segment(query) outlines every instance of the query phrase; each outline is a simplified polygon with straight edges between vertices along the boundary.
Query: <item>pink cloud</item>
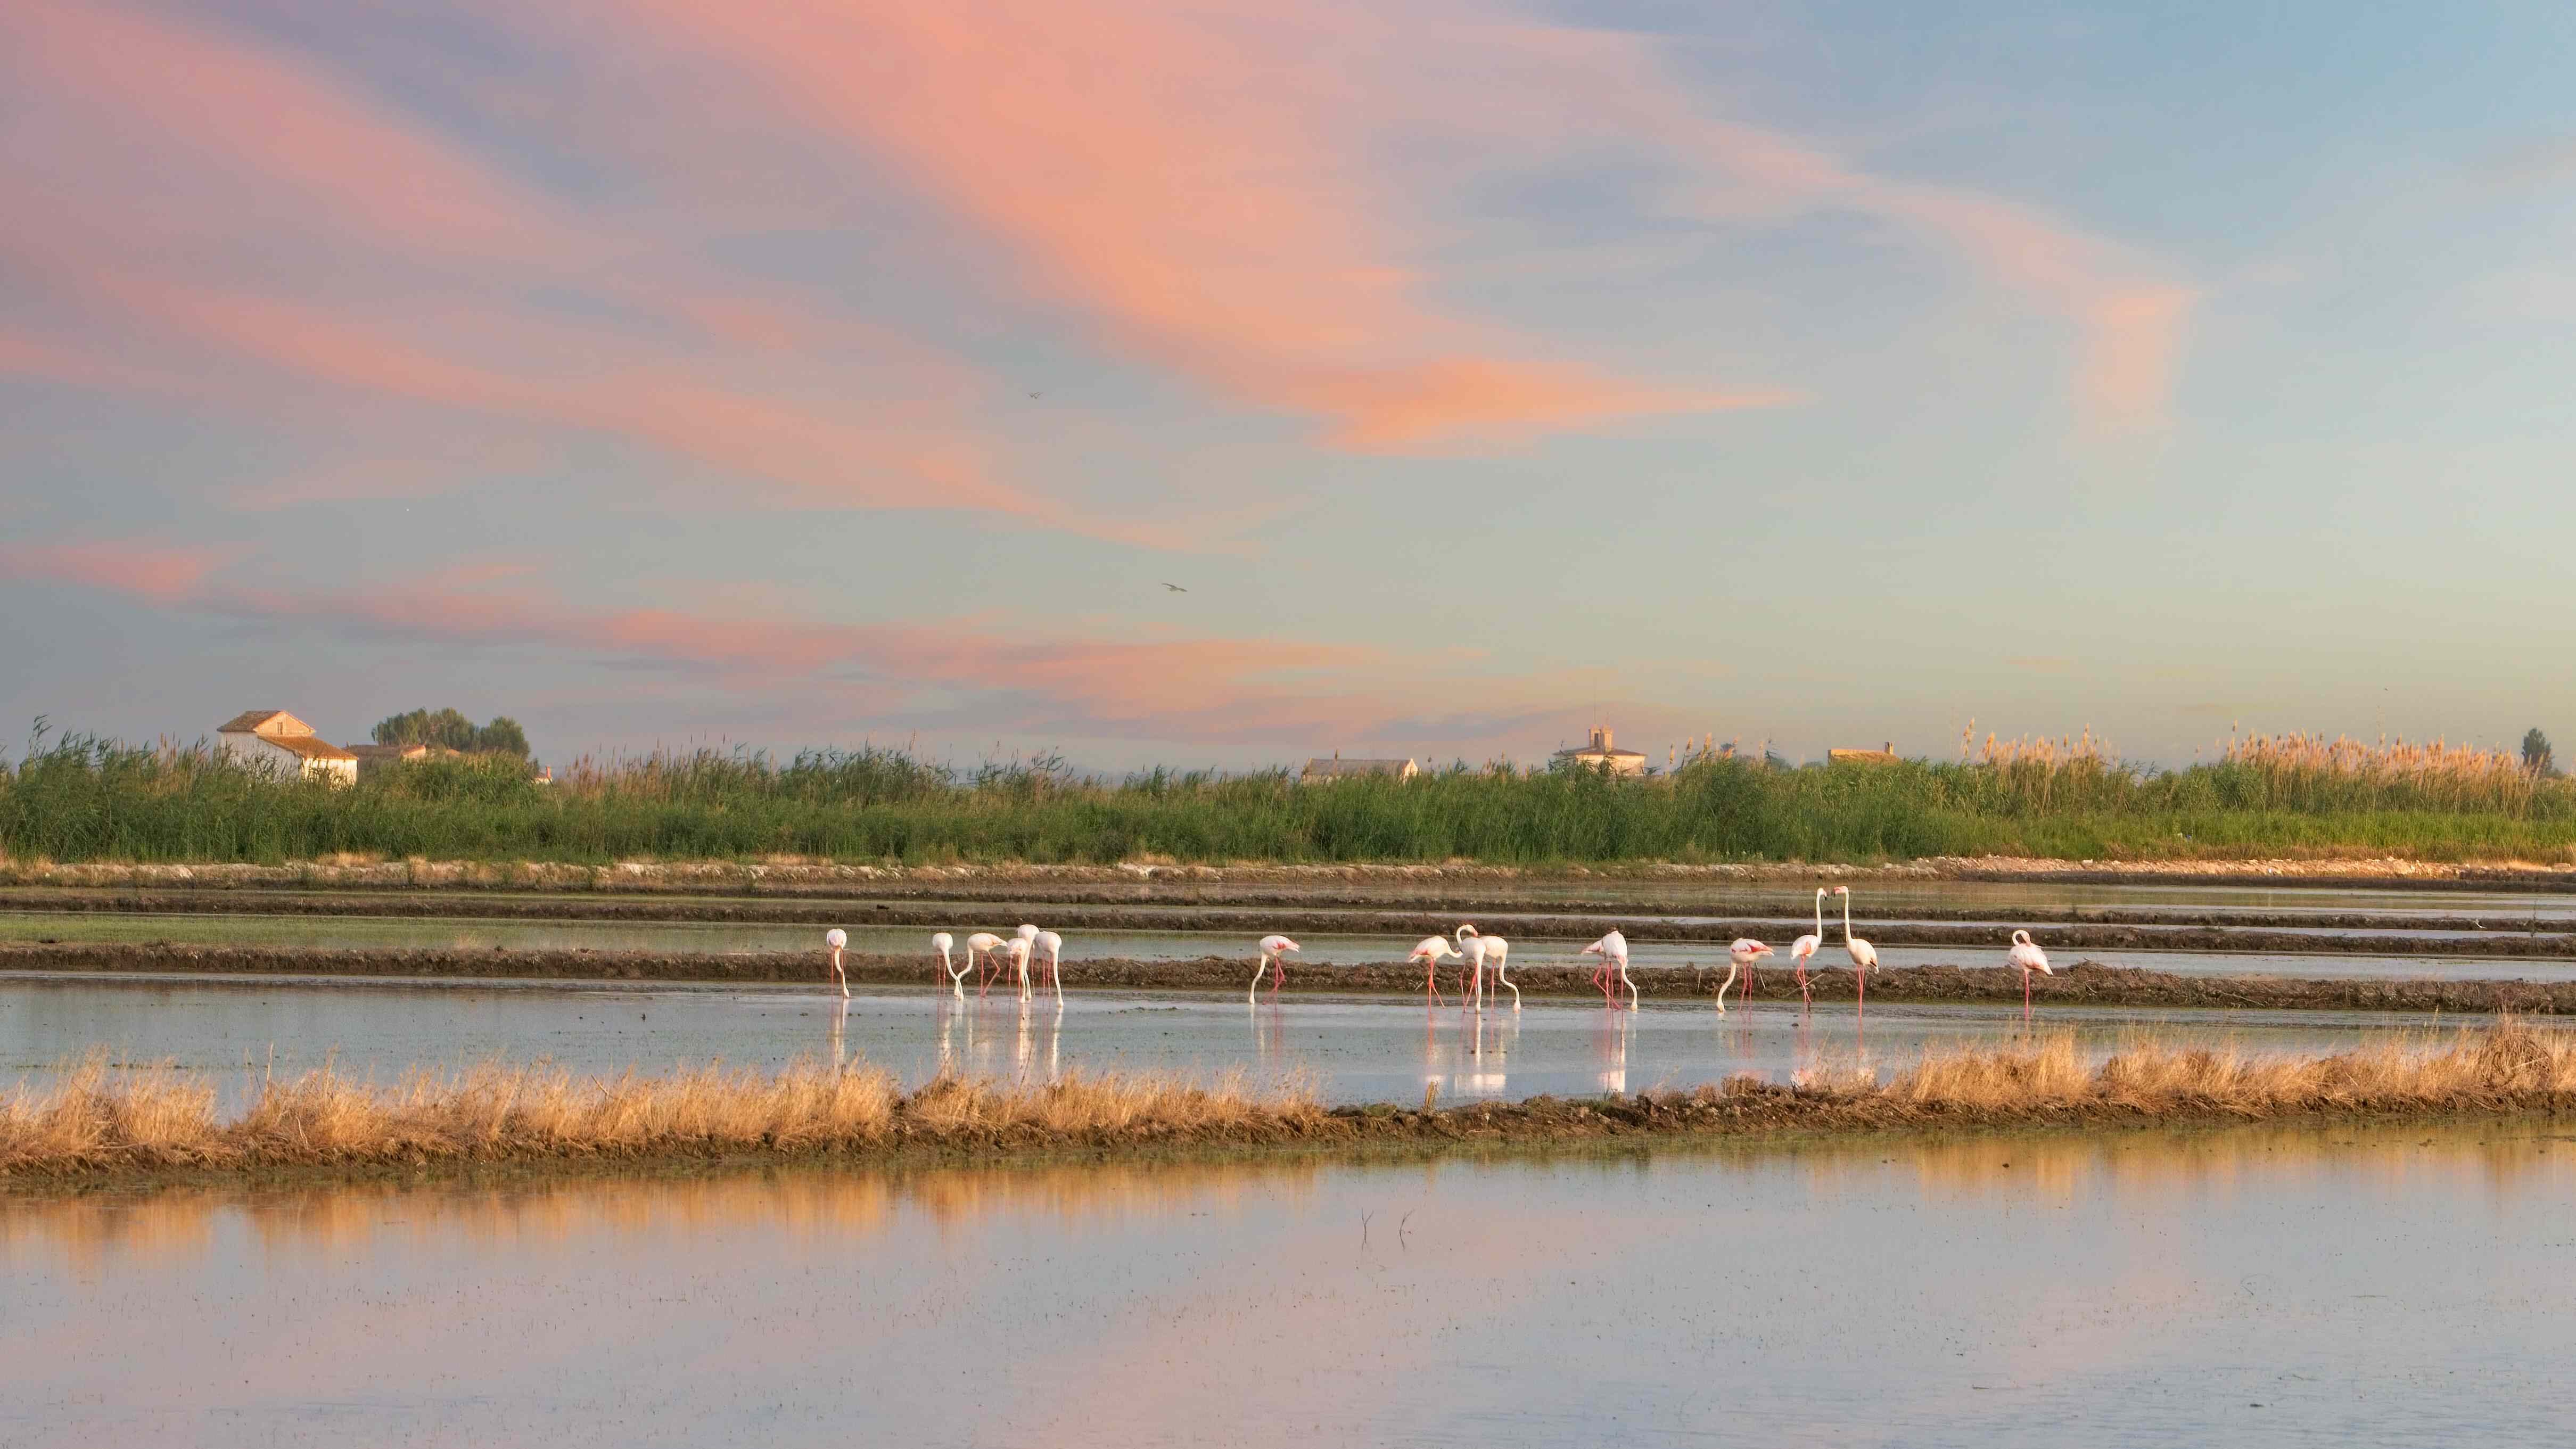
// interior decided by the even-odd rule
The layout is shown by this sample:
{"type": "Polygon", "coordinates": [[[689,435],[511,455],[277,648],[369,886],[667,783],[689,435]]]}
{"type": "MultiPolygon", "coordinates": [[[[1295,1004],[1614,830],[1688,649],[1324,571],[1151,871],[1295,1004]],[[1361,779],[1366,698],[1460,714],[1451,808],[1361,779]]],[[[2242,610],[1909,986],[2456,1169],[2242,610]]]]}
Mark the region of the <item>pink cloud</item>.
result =
{"type": "Polygon", "coordinates": [[[137,543],[74,543],[0,551],[0,560],[23,574],[276,628],[491,653],[530,651],[571,664],[632,669],[718,687],[738,698],[767,698],[826,707],[837,721],[949,724],[1040,734],[1150,737],[1184,742],[1454,740],[1471,749],[1493,740],[1570,735],[1583,711],[1605,707],[1644,730],[1679,729],[1671,706],[1620,702],[1595,682],[1470,674],[1442,655],[1279,637],[1014,631],[998,621],[847,623],[813,621],[754,610],[582,607],[547,592],[524,560],[487,560],[421,580],[347,588],[301,588],[234,582],[220,576],[232,552],[137,543]]]}
{"type": "Polygon", "coordinates": [[[786,11],[705,5],[701,0],[604,0],[599,15],[659,33],[674,52],[720,54],[749,78],[737,103],[774,104],[876,156],[1000,247],[1027,289],[1083,310],[1120,346],[1246,403],[1324,417],[1339,445],[1368,449],[1424,444],[1492,430],[1562,430],[1640,414],[1781,404],[1786,393],[1645,384],[1525,354],[1527,344],[1444,314],[1423,300],[1431,287],[1402,260],[1407,243],[1384,198],[1373,195],[1340,112],[1357,98],[1335,94],[1326,72],[1273,47],[1297,26],[1262,28],[1260,9],[1232,3],[1179,7],[1024,0],[960,9],[878,0],[786,11]]]}
{"type": "Polygon", "coordinates": [[[237,550],[200,546],[176,546],[146,541],[93,541],[42,545],[0,545],[0,565],[21,576],[41,578],[135,596],[158,603],[175,604],[200,595],[210,574],[239,555],[237,550]]]}

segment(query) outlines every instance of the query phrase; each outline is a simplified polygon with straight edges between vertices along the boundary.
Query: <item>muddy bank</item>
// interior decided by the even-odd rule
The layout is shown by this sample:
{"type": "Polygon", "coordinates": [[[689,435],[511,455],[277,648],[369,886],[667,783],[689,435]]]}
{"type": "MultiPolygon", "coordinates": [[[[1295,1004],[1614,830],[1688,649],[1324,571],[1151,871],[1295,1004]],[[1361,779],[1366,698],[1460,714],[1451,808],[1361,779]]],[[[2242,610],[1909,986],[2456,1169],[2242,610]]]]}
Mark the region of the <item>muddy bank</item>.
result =
{"type": "Polygon", "coordinates": [[[1572,883],[1696,885],[1961,881],[2488,890],[2503,888],[2576,893],[2576,863],[2503,861],[2466,864],[2378,858],[2121,861],[2068,861],[2015,857],[1946,857],[1872,865],[1638,863],[1594,866],[1515,867],[1472,864],[1263,864],[1187,865],[1147,860],[1108,865],[953,864],[911,866],[847,864],[792,859],[688,862],[627,861],[603,865],[527,862],[388,861],[345,857],[283,864],[58,863],[0,860],[0,885],[195,888],[199,889],[511,890],[781,895],[934,892],[953,898],[960,889],[997,889],[1024,900],[1030,888],[1286,886],[1320,890],[1422,886],[1494,889],[1572,883]]]}
{"type": "MultiPolygon", "coordinates": [[[[371,950],[96,943],[0,944],[0,970],[529,980],[577,982],[782,983],[827,990],[821,957],[813,953],[634,953],[569,950],[371,950]]],[[[2576,1014],[2576,982],[2186,976],[2079,961],[2033,983],[2033,999],[2044,1005],[2576,1014]]],[[[1250,962],[1210,956],[1194,961],[1083,960],[1062,964],[1067,988],[1239,992],[1250,987],[1250,962]]],[[[1868,981],[1868,999],[1885,1002],[2020,1004],[2020,974],[1995,966],[1936,965],[1876,971],[1868,981]]],[[[1347,965],[1318,961],[1292,964],[1286,993],[1420,995],[1425,981],[1420,968],[1382,962],[1347,965]]],[[[1721,955],[1717,968],[1631,968],[1640,996],[1661,1001],[1712,997],[1726,970],[1721,955]]],[[[1585,966],[1529,964],[1512,968],[1513,981],[1530,997],[1599,998],[1585,966]]],[[[845,968],[855,984],[930,987],[937,968],[919,958],[845,956],[845,968]]],[[[1811,973],[1810,991],[1817,1002],[1852,1002],[1856,993],[1851,971],[1835,967],[1811,973]]],[[[1765,969],[1753,1000],[1797,1000],[1788,970],[1765,969]]],[[[1443,994],[1454,993],[1459,977],[1453,964],[1442,975],[1443,994]]]]}
{"type": "MultiPolygon", "coordinates": [[[[1065,891],[895,897],[840,895],[786,900],[697,896],[630,898],[514,892],[438,892],[16,888],[0,892],[0,912],[123,915],[184,914],[297,918],[347,917],[785,925],[906,925],[955,930],[970,915],[1043,916],[1061,929],[1385,933],[1417,937],[1477,919],[1505,924],[1517,935],[1589,938],[1615,925],[1635,939],[1728,939],[1745,934],[1786,941],[1812,927],[1812,900],[1588,901],[1449,895],[1397,902],[1363,896],[1282,898],[1225,891],[1198,892],[1184,900],[1131,890],[1128,899],[1080,898],[1065,891]]],[[[2539,945],[2499,949],[2501,955],[2576,956],[2576,937],[2566,921],[2492,910],[2473,915],[2330,911],[2228,911],[2115,907],[1906,905],[1903,923],[1868,922],[1871,939],[1910,945],[1976,944],[1990,938],[1995,920],[2057,928],[2049,942],[2077,947],[2411,953],[2424,945],[2377,950],[2394,932],[2431,931],[2527,936],[2539,945]],[[2186,929],[2223,933],[2229,944],[2207,947],[2190,938],[2122,934],[2186,929]],[[1946,922],[1987,923],[1988,927],[1939,932],[1946,922]],[[2263,931],[2347,934],[2267,937],[2263,931]]]]}
{"type": "Polygon", "coordinates": [[[172,1175],[253,1177],[284,1172],[368,1174],[433,1167],[698,1163],[742,1159],[884,1162],[919,1156],[1132,1155],[1253,1149],[1453,1148],[2035,1127],[2179,1127],[2269,1120],[2561,1116],[2576,1108],[2576,1037],[2515,1020],[2432,1042],[2266,1064],[2253,1072],[2228,1054],[2145,1043],[2088,1064],[2063,1033],[2019,1049],[1931,1054],[1888,1081],[1854,1063],[1826,1067],[1788,1086],[1741,1076],[1689,1090],[1441,1108],[1429,1092],[1420,1103],[1325,1109],[1293,1088],[1261,1094],[1158,1077],[1077,1077],[1038,1086],[943,1078],[903,1094],[883,1071],[808,1063],[781,1070],[589,1077],[495,1065],[383,1087],[322,1072],[268,1083],[237,1118],[217,1121],[207,1078],[160,1069],[113,1075],[98,1058],[49,1091],[0,1099],[0,1190],[147,1182],[172,1175]]]}
{"type": "MultiPolygon", "coordinates": [[[[1042,910],[993,910],[980,922],[957,904],[836,902],[830,908],[770,901],[572,899],[522,896],[335,896],[310,894],[200,897],[171,893],[49,891],[11,894],[0,909],[118,915],[201,914],[318,918],[347,917],[778,925],[908,926],[964,934],[976,929],[1008,931],[1018,918],[1041,914],[1049,927],[1071,934],[1087,931],[1155,931],[1235,934],[1248,940],[1261,933],[1383,935],[1393,944],[1451,932],[1463,915],[1473,914],[1512,939],[1582,941],[1616,926],[1634,941],[1707,943],[1714,953],[1734,937],[1748,935],[1782,944],[1810,928],[1811,918],[1768,917],[1657,919],[1630,911],[1585,915],[1536,910],[1431,913],[1417,909],[1328,910],[1049,905],[1042,910]]],[[[2365,931],[2267,929],[2248,925],[2168,925],[2123,923],[2139,913],[2075,913],[2079,919],[2050,924],[2045,912],[2022,915],[2048,950],[2068,950],[2576,959],[2576,932],[2535,930],[2542,922],[2421,917],[2404,927],[2362,914],[2313,917],[2376,926],[2365,931]],[[2463,931],[2442,937],[2394,934],[2407,929],[2463,931]]],[[[2007,934],[1997,925],[1911,921],[1866,923],[1869,938],[1882,946],[2000,948],[2007,934]]],[[[2178,919],[2225,919],[2205,913],[2175,912],[2178,919]]]]}

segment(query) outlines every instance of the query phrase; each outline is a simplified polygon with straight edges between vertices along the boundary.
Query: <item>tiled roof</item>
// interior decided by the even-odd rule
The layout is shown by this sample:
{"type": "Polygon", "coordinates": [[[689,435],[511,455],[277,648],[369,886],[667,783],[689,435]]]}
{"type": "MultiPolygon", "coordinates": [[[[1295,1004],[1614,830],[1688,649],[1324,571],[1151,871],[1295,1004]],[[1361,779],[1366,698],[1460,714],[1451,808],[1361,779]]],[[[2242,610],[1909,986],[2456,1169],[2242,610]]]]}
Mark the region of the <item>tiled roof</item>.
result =
{"type": "Polygon", "coordinates": [[[1411,758],[1381,759],[1310,758],[1302,773],[1308,775],[1325,776],[1377,774],[1400,774],[1416,765],[1411,758]]]}
{"type": "MultiPolygon", "coordinates": [[[[246,711],[219,727],[218,733],[257,732],[261,726],[281,717],[292,719],[285,711],[271,709],[246,711]]],[[[309,727],[301,731],[310,734],[309,727]]],[[[302,721],[295,721],[300,726],[302,721]]]]}
{"type": "Polygon", "coordinates": [[[330,744],[313,735],[262,735],[261,739],[267,743],[286,750],[308,760],[355,760],[359,757],[345,749],[330,744]]]}

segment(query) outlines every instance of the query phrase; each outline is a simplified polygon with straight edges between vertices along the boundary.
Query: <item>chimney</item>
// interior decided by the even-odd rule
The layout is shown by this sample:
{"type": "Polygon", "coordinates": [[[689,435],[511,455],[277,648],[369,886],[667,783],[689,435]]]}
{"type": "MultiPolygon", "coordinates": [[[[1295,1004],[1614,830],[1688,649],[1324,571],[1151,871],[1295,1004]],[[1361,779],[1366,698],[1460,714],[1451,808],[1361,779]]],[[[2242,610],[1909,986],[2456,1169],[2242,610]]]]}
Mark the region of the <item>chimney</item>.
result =
{"type": "Polygon", "coordinates": [[[1893,754],[1892,741],[1883,742],[1882,753],[1893,754]]]}
{"type": "Polygon", "coordinates": [[[1607,726],[1595,726],[1591,732],[1591,749],[1606,754],[1611,749],[1612,733],[1607,726]]]}

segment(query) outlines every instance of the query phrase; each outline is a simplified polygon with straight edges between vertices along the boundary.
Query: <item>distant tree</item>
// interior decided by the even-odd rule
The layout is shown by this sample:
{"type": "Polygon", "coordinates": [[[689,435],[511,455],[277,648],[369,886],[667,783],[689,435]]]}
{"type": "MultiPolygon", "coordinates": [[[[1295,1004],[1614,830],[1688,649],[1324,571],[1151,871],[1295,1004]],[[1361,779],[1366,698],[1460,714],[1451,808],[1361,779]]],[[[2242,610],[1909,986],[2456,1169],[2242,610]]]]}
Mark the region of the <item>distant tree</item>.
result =
{"type": "Polygon", "coordinates": [[[492,721],[476,732],[476,749],[486,752],[506,754],[525,759],[530,753],[530,746],[522,727],[514,720],[505,716],[496,716],[492,721]]]}
{"type": "Polygon", "coordinates": [[[2551,745],[2545,733],[2536,726],[2526,732],[2522,742],[2522,755],[2525,768],[2535,775],[2547,776],[2555,774],[2551,745]]]}
{"type": "Polygon", "coordinates": [[[419,744],[469,753],[482,752],[506,753],[524,759],[531,750],[521,725],[506,716],[496,717],[486,726],[477,727],[467,716],[450,707],[434,711],[424,708],[390,716],[376,725],[371,733],[375,743],[389,745],[419,744]]]}

